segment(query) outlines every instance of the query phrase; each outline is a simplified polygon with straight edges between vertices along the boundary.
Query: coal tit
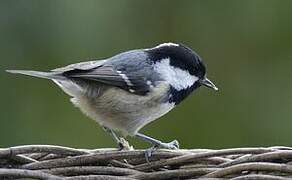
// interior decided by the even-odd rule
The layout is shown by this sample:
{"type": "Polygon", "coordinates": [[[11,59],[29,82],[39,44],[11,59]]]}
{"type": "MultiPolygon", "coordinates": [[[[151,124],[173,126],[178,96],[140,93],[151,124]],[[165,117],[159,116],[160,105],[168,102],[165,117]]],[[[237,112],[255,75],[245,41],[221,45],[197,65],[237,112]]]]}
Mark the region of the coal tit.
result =
{"type": "Polygon", "coordinates": [[[152,48],[133,50],[124,52],[104,60],[97,60],[73,64],[46,72],[19,70],[8,70],[8,72],[22,74],[42,78],[50,79],[55,83],[66,93],[71,97],[72,103],[88,116],[96,121],[115,138],[116,141],[120,143],[121,139],[117,136],[116,131],[120,132],[124,135],[134,136],[147,141],[158,147],[173,149],[178,148],[178,142],[175,140],[169,143],[165,143],[138,132],[142,127],[166,114],[188,96],[192,92],[202,85],[213,89],[218,90],[216,86],[206,77],[206,68],[202,60],[197,53],[184,45],[172,43],[164,43],[152,48]]]}

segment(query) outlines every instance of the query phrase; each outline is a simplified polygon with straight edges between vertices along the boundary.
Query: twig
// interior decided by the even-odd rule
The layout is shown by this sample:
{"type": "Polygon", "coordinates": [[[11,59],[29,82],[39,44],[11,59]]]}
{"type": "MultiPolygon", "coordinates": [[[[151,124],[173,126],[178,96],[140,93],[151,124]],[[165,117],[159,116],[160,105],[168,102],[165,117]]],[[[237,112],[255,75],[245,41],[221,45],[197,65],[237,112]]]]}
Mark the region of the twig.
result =
{"type": "Polygon", "coordinates": [[[232,180],[291,180],[291,178],[279,177],[280,176],[266,175],[246,175],[244,176],[237,177],[235,178],[230,179],[232,180]]]}
{"type": "Polygon", "coordinates": [[[27,163],[31,163],[36,162],[38,161],[34,159],[26,156],[24,155],[17,155],[10,158],[18,162],[23,164],[27,163]]]}
{"type": "Polygon", "coordinates": [[[230,149],[222,150],[208,152],[204,153],[206,152],[201,153],[184,155],[179,157],[175,157],[170,159],[165,160],[165,159],[159,161],[148,163],[142,164],[135,167],[135,169],[140,170],[147,170],[161,167],[169,165],[173,165],[182,163],[187,162],[193,161],[197,159],[200,159],[209,157],[214,156],[218,156],[234,154],[247,154],[245,153],[252,154],[256,154],[261,153],[274,151],[273,149],[261,148],[238,148],[234,149],[230,149]]]}
{"type": "Polygon", "coordinates": [[[133,176],[129,176],[138,179],[157,180],[163,179],[182,178],[196,177],[215,171],[213,170],[218,170],[215,168],[198,168],[196,169],[188,169],[172,170],[157,172],[149,173],[145,173],[137,174],[133,176]]]}
{"type": "MultiPolygon", "coordinates": [[[[57,167],[78,166],[92,164],[101,164],[106,163],[111,160],[118,160],[122,159],[126,157],[130,159],[136,159],[141,158],[145,159],[145,152],[140,150],[135,150],[131,151],[118,151],[102,152],[93,154],[89,154],[71,157],[62,158],[58,159],[42,161],[43,162],[37,162],[24,165],[22,168],[29,169],[40,169],[57,167]]],[[[159,155],[160,159],[161,158],[173,157],[175,155],[181,154],[182,153],[178,153],[166,151],[161,151],[159,152],[153,153],[153,158],[154,158],[159,155]]]]}
{"type": "Polygon", "coordinates": [[[239,173],[243,171],[250,171],[254,170],[257,171],[271,171],[285,173],[292,173],[292,166],[288,165],[271,163],[266,163],[258,162],[256,163],[248,163],[240,164],[232,166],[222,169],[212,172],[204,176],[204,177],[209,178],[218,178],[226,176],[230,174],[234,174],[239,173]]]}
{"type": "Polygon", "coordinates": [[[182,179],[219,180],[232,179],[239,180],[262,179],[283,180],[292,179],[292,151],[291,147],[249,148],[242,148],[215,150],[204,149],[160,150],[155,151],[150,159],[151,162],[147,163],[144,156],[145,150],[130,150],[120,151],[111,148],[97,149],[77,149],[59,146],[43,145],[26,145],[0,149],[0,179],[22,178],[45,179],[75,179],[79,180],[86,179],[109,179],[115,180],[120,179],[124,180],[143,179],[182,179]]]}
{"type": "Polygon", "coordinates": [[[252,156],[250,155],[243,158],[238,159],[234,161],[228,162],[221,165],[220,167],[227,167],[231,165],[234,165],[242,163],[250,162],[254,162],[259,161],[257,162],[267,161],[271,161],[279,159],[290,158],[292,158],[292,151],[282,150],[284,151],[274,152],[269,152],[252,156]]]}
{"type": "Polygon", "coordinates": [[[0,158],[7,157],[7,156],[9,157],[14,156],[18,154],[25,154],[38,152],[39,153],[44,153],[42,152],[49,153],[59,154],[70,155],[78,155],[85,154],[88,152],[71,148],[59,146],[47,145],[29,145],[25,146],[20,146],[1,149],[0,150],[0,158]]]}
{"type": "Polygon", "coordinates": [[[96,175],[106,175],[125,176],[130,175],[137,174],[140,172],[135,170],[130,169],[113,167],[99,166],[80,166],[78,167],[73,167],[57,168],[53,168],[48,170],[44,170],[41,172],[43,172],[55,175],[73,176],[84,175],[91,175],[89,174],[96,175]]]}
{"type": "Polygon", "coordinates": [[[126,177],[112,176],[108,175],[91,175],[87,176],[78,176],[63,178],[66,180],[137,180],[132,178],[126,177]]]}
{"type": "Polygon", "coordinates": [[[39,171],[26,170],[18,169],[0,169],[0,177],[8,177],[23,178],[27,178],[44,179],[51,179],[60,180],[63,178],[49,174],[39,171]]]}

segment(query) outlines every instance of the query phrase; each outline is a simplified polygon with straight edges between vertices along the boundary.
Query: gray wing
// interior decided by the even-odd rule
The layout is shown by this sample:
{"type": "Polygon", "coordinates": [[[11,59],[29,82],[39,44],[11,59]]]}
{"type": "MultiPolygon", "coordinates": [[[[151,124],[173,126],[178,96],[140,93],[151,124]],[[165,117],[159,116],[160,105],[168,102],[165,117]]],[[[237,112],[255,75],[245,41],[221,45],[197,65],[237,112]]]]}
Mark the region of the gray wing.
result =
{"type": "Polygon", "coordinates": [[[53,72],[62,72],[62,74],[68,78],[75,80],[82,81],[93,81],[117,87],[125,90],[131,93],[139,95],[144,95],[150,91],[150,87],[154,85],[154,81],[153,77],[155,77],[151,64],[148,60],[146,54],[139,50],[134,50],[117,55],[107,60],[101,61],[92,61],[70,65],[63,68],[54,69],[53,72]]]}
{"type": "Polygon", "coordinates": [[[58,68],[52,70],[50,71],[57,72],[64,72],[74,70],[88,70],[102,65],[107,61],[105,60],[94,60],[92,61],[82,62],[69,65],[64,67],[58,68]]]}

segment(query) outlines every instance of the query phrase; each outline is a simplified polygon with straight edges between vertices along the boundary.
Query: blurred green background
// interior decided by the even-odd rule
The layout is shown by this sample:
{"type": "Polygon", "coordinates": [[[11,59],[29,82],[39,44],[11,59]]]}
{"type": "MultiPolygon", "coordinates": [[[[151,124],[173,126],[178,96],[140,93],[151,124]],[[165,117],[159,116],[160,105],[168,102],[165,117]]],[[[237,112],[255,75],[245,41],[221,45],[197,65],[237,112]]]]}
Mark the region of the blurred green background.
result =
{"type": "MultiPolygon", "coordinates": [[[[0,7],[0,111],[0,147],[24,144],[56,144],[84,148],[115,147],[114,142],[96,123],[85,116],[69,103],[69,98],[56,85],[46,80],[12,75],[3,71],[7,69],[26,69],[45,70],[94,58],[102,59],[126,50],[151,47],[163,42],[181,42],[196,50],[207,64],[209,77],[220,89],[219,94],[205,88],[200,88],[176,108],[159,120],[142,129],[144,133],[165,141],[179,140],[182,148],[221,148],[251,146],[292,145],[292,77],[292,1],[286,0],[227,0],[223,1],[209,0],[160,1],[150,0],[146,1],[126,0],[117,1],[111,0],[89,0],[85,1],[57,0],[44,1],[30,0],[0,0],[0,7]]],[[[149,145],[130,137],[130,142],[141,148],[149,145]]]]}

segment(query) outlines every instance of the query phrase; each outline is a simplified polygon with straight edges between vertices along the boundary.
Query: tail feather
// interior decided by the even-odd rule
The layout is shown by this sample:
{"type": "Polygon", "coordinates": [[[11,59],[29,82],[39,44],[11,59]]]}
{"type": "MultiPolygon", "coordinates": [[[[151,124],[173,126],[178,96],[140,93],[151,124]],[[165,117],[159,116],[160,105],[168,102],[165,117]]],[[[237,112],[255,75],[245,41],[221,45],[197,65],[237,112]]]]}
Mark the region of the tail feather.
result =
{"type": "Polygon", "coordinates": [[[82,87],[72,81],[64,76],[59,72],[45,72],[26,70],[6,70],[7,72],[15,74],[19,74],[31,76],[40,78],[49,79],[56,83],[64,92],[73,97],[77,96],[81,96],[79,95],[84,93],[82,87]]]}
{"type": "Polygon", "coordinates": [[[65,77],[61,75],[59,74],[61,73],[51,72],[42,72],[38,71],[24,70],[7,70],[5,71],[11,73],[15,74],[19,74],[31,76],[40,78],[51,79],[65,79],[65,77]]]}

